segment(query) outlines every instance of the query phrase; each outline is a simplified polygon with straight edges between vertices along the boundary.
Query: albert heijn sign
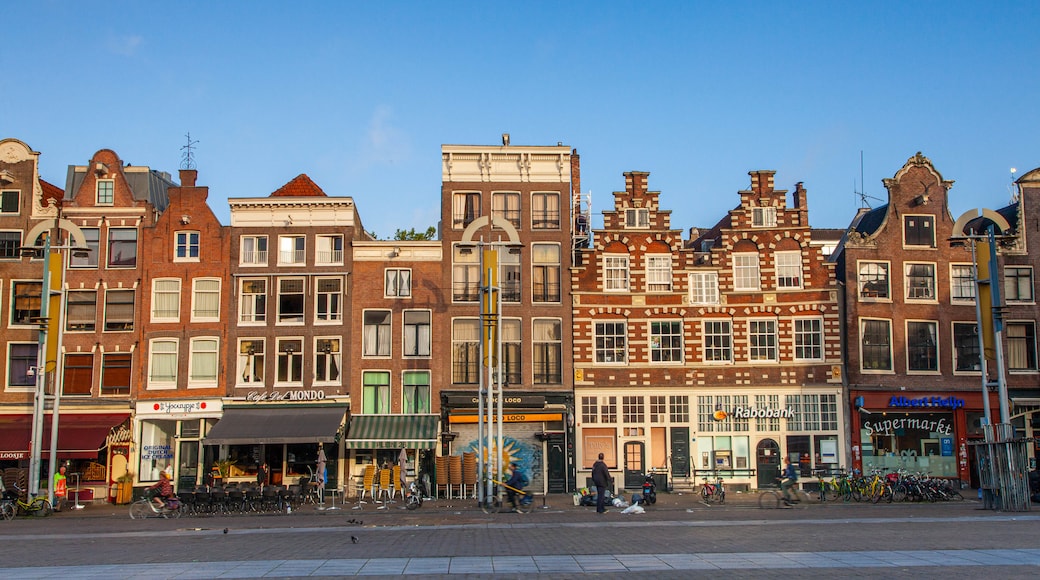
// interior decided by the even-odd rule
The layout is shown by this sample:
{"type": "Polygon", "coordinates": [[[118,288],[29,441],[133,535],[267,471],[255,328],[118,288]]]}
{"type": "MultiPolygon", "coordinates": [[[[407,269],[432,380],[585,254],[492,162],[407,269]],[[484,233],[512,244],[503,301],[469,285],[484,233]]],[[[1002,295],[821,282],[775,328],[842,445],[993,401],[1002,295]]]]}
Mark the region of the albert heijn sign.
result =
{"type": "Polygon", "coordinates": [[[966,407],[966,400],[952,396],[943,397],[939,396],[911,397],[901,396],[893,396],[889,399],[888,408],[911,409],[943,409],[954,410],[966,407]]]}

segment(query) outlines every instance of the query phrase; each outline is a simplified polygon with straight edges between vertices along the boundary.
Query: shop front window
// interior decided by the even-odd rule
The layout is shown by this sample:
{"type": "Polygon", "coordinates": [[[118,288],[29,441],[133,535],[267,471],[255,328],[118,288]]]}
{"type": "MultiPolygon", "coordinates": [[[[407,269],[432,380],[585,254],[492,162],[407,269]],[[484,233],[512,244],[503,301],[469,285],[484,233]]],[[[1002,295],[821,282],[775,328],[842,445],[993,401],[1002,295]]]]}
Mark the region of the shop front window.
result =
{"type": "Polygon", "coordinates": [[[955,449],[954,417],[952,413],[889,413],[876,417],[872,416],[863,421],[861,433],[864,470],[875,468],[890,471],[903,469],[913,472],[927,472],[936,477],[958,477],[955,449]]]}
{"type": "Polygon", "coordinates": [[[158,481],[160,472],[172,465],[174,454],[174,440],[178,421],[165,420],[144,421],[141,427],[139,477],[142,482],[153,481],[158,481]]]}

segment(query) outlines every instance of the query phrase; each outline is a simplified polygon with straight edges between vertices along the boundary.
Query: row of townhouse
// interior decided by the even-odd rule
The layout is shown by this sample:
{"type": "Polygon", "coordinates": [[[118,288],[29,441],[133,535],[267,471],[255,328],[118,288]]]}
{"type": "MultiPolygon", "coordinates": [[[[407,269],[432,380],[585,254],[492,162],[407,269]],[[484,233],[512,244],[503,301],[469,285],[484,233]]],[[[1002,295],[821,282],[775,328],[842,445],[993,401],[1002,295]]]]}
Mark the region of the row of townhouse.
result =
{"type": "MultiPolygon", "coordinates": [[[[190,488],[216,473],[224,482],[255,481],[258,465],[267,463],[271,483],[286,484],[311,476],[324,457],[330,487],[350,492],[363,465],[398,463],[403,448],[409,472],[444,479],[449,465],[437,459],[478,451],[478,400],[487,362],[482,359],[482,270],[487,249],[497,253],[504,456],[521,463],[540,492],[565,492],[584,486],[599,452],[631,489],[651,470],[679,487],[716,470],[740,487],[771,483],[784,456],[803,468],[902,467],[970,480],[971,440],[981,437],[984,409],[970,247],[950,243],[955,219],[948,210],[950,183],[919,153],[887,181],[889,204],[857,213],[847,231],[810,227],[806,189],[776,190],[773,171],[754,171],[735,208],[710,228],[674,229],[645,172],[628,172],[599,228],[591,228],[591,198],[581,192],[578,153],[567,146],[443,146],[440,236],[435,240],[376,240],[366,233],[353,198],[328,195],[304,174],[269,195],[229,199],[230,225],[216,219],[194,169],[181,169],[178,184],[166,173],[124,163],[112,150],[97,151],[85,166],[70,166],[64,191],[39,178],[38,153],[16,139],[0,140],[0,303],[7,364],[0,402],[0,469],[28,466],[33,395],[39,380],[49,395],[59,390],[57,454],[96,496],[114,499],[117,480],[146,486],[169,467],[179,488],[190,488]],[[27,233],[52,230],[64,261],[52,311],[41,321],[43,261],[27,233]],[[42,357],[38,330],[43,323],[51,330],[42,357]],[[71,250],[82,239],[90,251],[71,250]]],[[[1040,400],[1030,220],[1037,221],[1040,169],[1018,179],[1018,199],[998,212],[1012,225],[1001,251],[1012,423],[1029,436],[1040,400]]],[[[54,397],[48,398],[42,449],[48,450],[54,397]]]]}

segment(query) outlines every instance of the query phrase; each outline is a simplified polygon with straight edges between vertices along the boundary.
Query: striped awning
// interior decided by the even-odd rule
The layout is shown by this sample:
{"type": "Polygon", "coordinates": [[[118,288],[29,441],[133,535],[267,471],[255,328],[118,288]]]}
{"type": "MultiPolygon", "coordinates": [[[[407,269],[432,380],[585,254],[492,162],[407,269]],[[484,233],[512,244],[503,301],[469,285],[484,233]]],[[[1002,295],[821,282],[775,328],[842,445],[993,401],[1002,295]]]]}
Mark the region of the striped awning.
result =
{"type": "Polygon", "coordinates": [[[350,419],[345,445],[349,449],[434,449],[436,445],[439,416],[434,414],[424,415],[410,414],[412,415],[353,415],[350,419]]]}

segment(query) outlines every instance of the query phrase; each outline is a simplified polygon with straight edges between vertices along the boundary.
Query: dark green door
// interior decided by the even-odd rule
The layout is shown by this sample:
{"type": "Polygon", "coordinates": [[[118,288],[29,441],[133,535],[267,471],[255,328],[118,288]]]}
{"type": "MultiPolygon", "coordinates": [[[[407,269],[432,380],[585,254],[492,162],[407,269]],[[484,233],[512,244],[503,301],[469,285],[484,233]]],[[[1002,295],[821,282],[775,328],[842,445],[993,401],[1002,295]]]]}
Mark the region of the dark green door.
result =
{"type": "Polygon", "coordinates": [[[566,461],[566,445],[565,438],[563,433],[551,433],[547,442],[546,458],[547,478],[547,487],[548,493],[567,493],[566,461]]]}
{"type": "Polygon", "coordinates": [[[671,473],[673,480],[677,477],[688,477],[690,473],[690,446],[689,427],[673,427],[670,434],[671,438],[670,452],[671,458],[671,473]]]}

